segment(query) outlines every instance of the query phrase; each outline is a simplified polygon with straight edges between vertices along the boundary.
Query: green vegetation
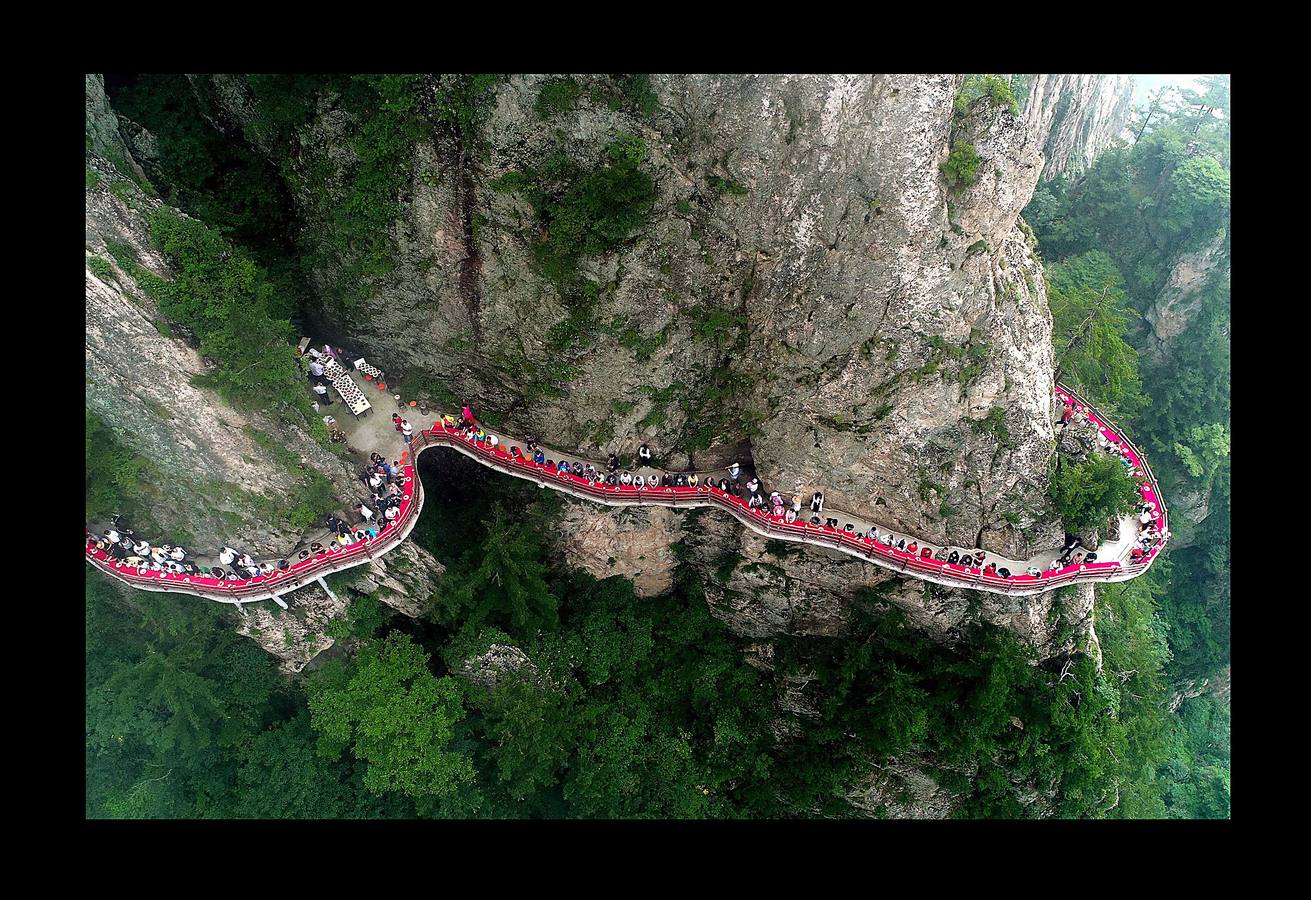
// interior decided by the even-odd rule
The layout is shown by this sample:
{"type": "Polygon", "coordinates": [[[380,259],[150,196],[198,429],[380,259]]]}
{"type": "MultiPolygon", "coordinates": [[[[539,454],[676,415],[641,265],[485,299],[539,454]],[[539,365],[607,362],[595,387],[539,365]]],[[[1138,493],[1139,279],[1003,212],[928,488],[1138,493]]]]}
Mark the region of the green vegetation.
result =
{"type": "Polygon", "coordinates": [[[1134,510],[1139,500],[1136,481],[1130,476],[1117,458],[1102,453],[1093,453],[1082,463],[1071,463],[1062,459],[1051,481],[1051,496],[1068,532],[1078,532],[1096,526],[1104,525],[1109,519],[1130,513],[1134,510]]]}
{"type": "Polygon", "coordinates": [[[149,496],[155,489],[152,485],[158,477],[148,459],[123,445],[98,415],[88,409],[85,414],[85,517],[87,522],[104,522],[117,513],[123,513],[132,523],[140,522],[144,528],[149,520],[149,496]]]}
{"type": "Polygon", "coordinates": [[[86,263],[86,267],[92,271],[96,276],[102,280],[106,280],[115,277],[115,270],[113,266],[109,261],[97,256],[87,257],[86,263]]]}
{"type": "Polygon", "coordinates": [[[293,354],[294,331],[287,320],[275,318],[277,303],[273,288],[260,268],[246,255],[200,222],[178,216],[161,206],[151,216],[151,239],[176,270],[172,282],[161,279],[134,263],[130,270],[143,290],[159,303],[161,312],[173,323],[182,326],[198,338],[201,353],[217,362],[217,369],[198,378],[199,382],[218,391],[228,401],[239,408],[266,410],[288,421],[308,422],[307,405],[293,354]]]}
{"type": "Polygon", "coordinates": [[[956,140],[946,161],[940,164],[940,170],[952,190],[970,186],[977,182],[978,178],[977,172],[980,158],[974,145],[966,141],[956,140]]]}
{"type": "Polygon", "coordinates": [[[1140,316],[1128,303],[1118,270],[1111,258],[1101,251],[1090,251],[1046,266],[1048,298],[1053,318],[1053,345],[1056,353],[1057,379],[1071,385],[1115,419],[1129,419],[1141,408],[1150,402],[1142,393],[1137,353],[1125,338],[1129,324],[1140,316]]]}
{"type": "Polygon", "coordinates": [[[546,276],[563,282],[575,275],[580,259],[613,250],[646,223],[655,200],[654,181],[639,168],[647,153],[645,142],[635,135],[621,134],[607,146],[603,163],[592,170],[582,170],[561,151],[548,158],[537,171],[508,173],[491,184],[494,189],[522,194],[532,206],[547,234],[534,247],[536,262],[546,276]]]}
{"type": "Polygon", "coordinates": [[[965,117],[977,101],[987,96],[997,107],[1006,108],[1014,115],[1019,116],[1021,109],[1014,90],[1010,81],[998,75],[968,75],[955,99],[954,112],[957,117],[965,117]]]}
{"type": "Polygon", "coordinates": [[[93,170],[87,167],[86,172],[86,189],[91,190],[97,187],[100,181],[100,176],[93,170]]]}
{"type": "MultiPolygon", "coordinates": [[[[1054,291],[1059,353],[1062,317],[1077,324],[1094,314],[1088,329],[1064,328],[1065,339],[1087,334],[1063,362],[1094,400],[1117,409],[1117,420],[1146,452],[1168,502],[1182,492],[1205,499],[1209,512],[1189,548],[1172,548],[1151,573],[1160,582],[1159,603],[1171,653],[1170,672],[1174,678],[1207,678],[1228,664],[1231,559],[1229,503],[1230,361],[1229,209],[1230,121],[1228,76],[1203,76],[1201,91],[1162,91],[1135,114],[1132,143],[1105,151],[1088,172],[1059,177],[1039,187],[1025,213],[1045,258],[1060,262],[1048,268],[1054,291]],[[1209,277],[1191,291],[1182,329],[1162,355],[1144,317],[1159,297],[1180,257],[1207,248],[1214,258],[1209,277]],[[1138,381],[1150,404],[1134,397],[1138,381]]],[[[1179,530],[1177,502],[1171,508],[1173,529],[1179,530]]]]}
{"type": "Polygon", "coordinates": [[[582,91],[580,86],[573,78],[552,78],[542,82],[534,109],[540,118],[545,120],[554,115],[568,113],[573,109],[582,91]]]}

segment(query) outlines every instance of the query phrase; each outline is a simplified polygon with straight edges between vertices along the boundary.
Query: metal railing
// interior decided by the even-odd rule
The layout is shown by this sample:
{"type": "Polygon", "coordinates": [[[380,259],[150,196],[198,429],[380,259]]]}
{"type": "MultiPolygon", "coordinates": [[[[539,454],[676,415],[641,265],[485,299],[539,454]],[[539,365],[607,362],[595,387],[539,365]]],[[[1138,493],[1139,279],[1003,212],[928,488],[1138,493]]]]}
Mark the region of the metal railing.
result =
{"type": "MultiPolygon", "coordinates": [[[[241,603],[267,599],[306,585],[319,577],[371,562],[403,541],[413,529],[423,506],[422,485],[417,473],[417,455],[432,447],[448,447],[490,468],[586,500],[613,506],[659,505],[674,508],[715,507],[724,510],[748,528],[770,538],[831,549],[891,570],[940,584],[1014,596],[1032,595],[1078,582],[1127,580],[1144,574],[1165,546],[1164,538],[1143,561],[1130,564],[1110,561],[1066,567],[1058,572],[1004,577],[977,568],[914,556],[865,537],[826,525],[781,521],[712,485],[681,487],[610,485],[537,464],[507,448],[478,445],[457,428],[447,428],[439,418],[433,428],[416,433],[404,471],[407,481],[398,517],[375,536],[344,548],[330,547],[275,574],[231,582],[200,576],[181,576],[136,569],[116,562],[87,545],[88,563],[139,589],[193,594],[222,602],[241,603]]],[[[1166,506],[1145,457],[1087,401],[1061,384],[1056,386],[1093,413],[1102,424],[1133,451],[1160,507],[1161,531],[1166,532],[1166,506]]]]}

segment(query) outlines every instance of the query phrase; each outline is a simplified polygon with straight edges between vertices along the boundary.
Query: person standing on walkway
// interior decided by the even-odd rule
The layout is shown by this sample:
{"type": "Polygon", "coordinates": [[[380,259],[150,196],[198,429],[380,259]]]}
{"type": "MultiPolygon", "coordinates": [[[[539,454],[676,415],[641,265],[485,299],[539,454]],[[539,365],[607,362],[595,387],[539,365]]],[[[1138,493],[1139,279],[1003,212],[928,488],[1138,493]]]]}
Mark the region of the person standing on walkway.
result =
{"type": "Polygon", "coordinates": [[[467,426],[476,424],[476,420],[472,412],[468,401],[465,401],[462,410],[462,416],[467,426]]]}
{"type": "Polygon", "coordinates": [[[312,386],[312,390],[324,405],[334,405],[326,386],[322,383],[317,383],[312,386]]]}
{"type": "Polygon", "coordinates": [[[367,524],[371,522],[374,516],[373,510],[366,506],[361,502],[357,502],[355,506],[356,511],[362,518],[363,522],[367,524]]]}
{"type": "Polygon", "coordinates": [[[321,384],[325,382],[325,367],[316,359],[312,359],[309,365],[309,369],[311,381],[321,384]]]}
{"type": "Polygon", "coordinates": [[[728,470],[731,478],[734,483],[738,481],[740,473],[740,465],[735,461],[729,466],[728,470]]]}
{"type": "Polygon", "coordinates": [[[412,445],[412,435],[413,429],[408,420],[402,419],[401,422],[401,434],[407,446],[412,445]]]}
{"type": "Polygon", "coordinates": [[[639,448],[638,454],[642,465],[649,465],[651,458],[651,451],[647,444],[644,441],[639,448]]]}

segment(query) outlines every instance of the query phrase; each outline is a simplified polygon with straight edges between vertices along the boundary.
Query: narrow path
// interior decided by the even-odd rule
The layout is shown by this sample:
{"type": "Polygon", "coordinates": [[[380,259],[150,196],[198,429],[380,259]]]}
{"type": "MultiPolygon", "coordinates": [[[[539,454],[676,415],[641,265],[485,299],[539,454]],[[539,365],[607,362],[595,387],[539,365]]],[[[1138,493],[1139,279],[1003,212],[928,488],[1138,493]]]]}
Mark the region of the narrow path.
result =
{"type": "MultiPolygon", "coordinates": [[[[1138,475],[1143,502],[1156,504],[1162,538],[1140,561],[1127,559],[1140,531],[1136,517],[1122,518],[1119,538],[1098,548],[1098,561],[1047,571],[1046,566],[1057,554],[1051,550],[1022,562],[985,552],[984,567],[990,562],[1018,573],[1006,578],[986,572],[982,568],[932,560],[940,546],[919,542],[920,554],[910,554],[862,536],[870,522],[839,510],[826,509],[822,516],[838,520],[838,528],[797,519],[793,524],[748,506],[747,502],[714,486],[668,487],[609,485],[533,463],[523,452],[521,441],[495,431],[499,444],[494,450],[437,421],[430,430],[416,434],[412,451],[401,455],[404,474],[403,497],[397,518],[376,535],[345,547],[333,546],[313,556],[306,552],[287,571],[250,579],[228,580],[153,571],[118,562],[94,546],[94,537],[87,530],[87,563],[138,589],[193,594],[220,602],[241,603],[277,598],[324,575],[369,563],[405,540],[417,521],[424,501],[414,462],[420,452],[437,447],[451,449],[495,470],[576,497],[609,506],[715,507],[729,514],[751,530],[766,537],[834,550],[903,574],[942,585],[1016,596],[1036,594],[1074,583],[1124,581],[1145,573],[1164,548],[1169,536],[1166,508],[1152,473],[1142,454],[1091,405],[1065,386],[1057,385],[1055,399],[1071,404],[1109,441],[1117,445],[1138,475]],[[1038,576],[1025,573],[1029,565],[1043,570],[1038,576]]],[[[589,462],[583,457],[555,452],[551,457],[589,462]]],[[[642,467],[643,474],[664,471],[642,467]]]]}

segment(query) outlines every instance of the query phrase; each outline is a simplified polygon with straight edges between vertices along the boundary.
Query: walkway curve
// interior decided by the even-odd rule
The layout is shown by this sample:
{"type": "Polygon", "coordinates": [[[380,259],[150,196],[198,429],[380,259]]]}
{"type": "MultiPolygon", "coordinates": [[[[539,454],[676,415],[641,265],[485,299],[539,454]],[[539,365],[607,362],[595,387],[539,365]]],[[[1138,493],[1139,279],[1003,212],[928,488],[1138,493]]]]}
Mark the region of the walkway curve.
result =
{"type": "Polygon", "coordinates": [[[500,446],[493,450],[466,439],[460,431],[447,428],[439,421],[415,437],[411,457],[403,454],[405,482],[397,518],[374,537],[343,548],[335,545],[316,555],[306,555],[283,573],[229,581],[141,569],[116,561],[94,546],[92,534],[87,530],[87,563],[134,588],[160,592],[192,594],[220,602],[239,604],[269,599],[302,587],[320,577],[371,562],[401,543],[417,523],[423,504],[423,490],[414,464],[422,451],[438,447],[452,449],[492,469],[582,499],[610,506],[714,507],[728,513],[752,531],[769,538],[834,550],[905,575],[954,588],[964,588],[1014,596],[1032,595],[1076,583],[1125,581],[1145,573],[1164,549],[1169,535],[1166,507],[1151,469],[1139,450],[1078,394],[1058,383],[1054,399],[1072,403],[1107,438],[1125,447],[1124,456],[1143,473],[1139,489],[1144,500],[1158,504],[1161,539],[1137,564],[1111,560],[1068,567],[1036,576],[1024,574],[1003,578],[972,567],[921,558],[840,529],[798,521],[792,524],[749,507],[746,501],[711,486],[683,487],[655,487],[611,486],[538,465],[523,456],[516,457],[500,446]]]}

